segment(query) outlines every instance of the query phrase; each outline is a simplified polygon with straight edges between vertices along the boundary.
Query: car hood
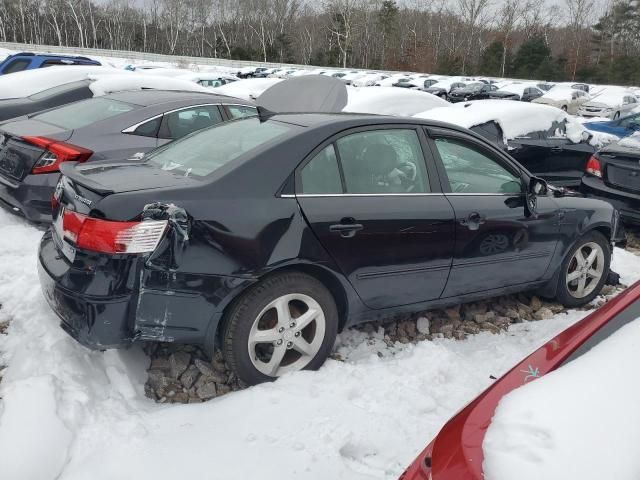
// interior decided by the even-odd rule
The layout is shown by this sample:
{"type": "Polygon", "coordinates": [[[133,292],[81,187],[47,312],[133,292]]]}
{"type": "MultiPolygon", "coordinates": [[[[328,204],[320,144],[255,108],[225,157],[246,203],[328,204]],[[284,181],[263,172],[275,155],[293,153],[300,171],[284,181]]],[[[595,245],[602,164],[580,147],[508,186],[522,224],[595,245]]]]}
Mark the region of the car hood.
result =
{"type": "Polygon", "coordinates": [[[606,132],[611,131],[619,130],[623,130],[625,128],[614,125],[610,122],[604,121],[596,121],[594,122],[587,122],[583,124],[584,127],[590,130],[606,132]]]}
{"type": "Polygon", "coordinates": [[[74,130],[67,130],[57,126],[24,116],[16,118],[0,124],[0,130],[14,136],[20,137],[27,136],[43,136],[66,142],[71,136],[74,130]]]}

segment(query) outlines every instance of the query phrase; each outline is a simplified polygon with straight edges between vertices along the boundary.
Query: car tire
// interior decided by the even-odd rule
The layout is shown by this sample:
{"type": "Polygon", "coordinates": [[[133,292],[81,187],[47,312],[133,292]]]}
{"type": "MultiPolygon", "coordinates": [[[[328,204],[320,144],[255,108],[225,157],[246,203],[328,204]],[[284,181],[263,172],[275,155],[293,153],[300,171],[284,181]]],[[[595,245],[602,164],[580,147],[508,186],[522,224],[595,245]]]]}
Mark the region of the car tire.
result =
{"type": "Polygon", "coordinates": [[[222,342],[224,358],[227,364],[244,383],[251,385],[274,380],[285,373],[298,370],[316,370],[322,365],[332,350],[337,334],[339,319],[336,305],[333,297],[327,288],[315,278],[299,272],[287,272],[267,277],[235,300],[225,316],[222,342]],[[304,327],[298,323],[300,318],[306,318],[304,327]]]}
{"type": "Polygon", "coordinates": [[[568,252],[561,265],[556,294],[556,301],[568,307],[578,307],[589,303],[599,294],[608,277],[611,258],[611,252],[609,242],[600,232],[592,231],[582,236],[568,252]],[[586,263],[580,264],[580,257],[586,263]],[[591,253],[594,257],[591,261],[591,253]]]}

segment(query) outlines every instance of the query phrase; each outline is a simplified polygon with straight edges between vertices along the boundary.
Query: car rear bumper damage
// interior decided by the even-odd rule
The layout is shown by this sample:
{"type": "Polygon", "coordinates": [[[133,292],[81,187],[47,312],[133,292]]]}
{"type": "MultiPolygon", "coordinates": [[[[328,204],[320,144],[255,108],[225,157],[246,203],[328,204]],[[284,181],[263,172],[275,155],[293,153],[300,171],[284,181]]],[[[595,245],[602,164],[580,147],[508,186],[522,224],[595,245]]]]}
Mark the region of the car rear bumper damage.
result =
{"type": "MultiPolygon", "coordinates": [[[[249,279],[219,276],[209,276],[207,281],[201,280],[193,290],[177,289],[167,273],[145,269],[143,257],[139,257],[114,265],[105,255],[102,262],[79,261],[72,264],[58,251],[51,229],[44,234],[40,244],[38,267],[40,281],[46,300],[61,320],[61,327],[81,344],[92,349],[118,348],[140,341],[158,341],[197,344],[206,343],[210,331],[215,331],[227,301],[253,281],[249,279]]],[[[188,281],[177,279],[184,286],[188,281]]]]}
{"type": "Polygon", "coordinates": [[[619,212],[622,219],[628,222],[640,223],[640,194],[635,194],[610,187],[604,183],[602,179],[596,177],[586,176],[582,180],[581,189],[583,194],[590,198],[594,198],[606,201],[614,206],[619,212]]]}
{"type": "Polygon", "coordinates": [[[52,173],[50,174],[28,175],[20,182],[14,182],[4,177],[0,176],[0,205],[15,213],[25,217],[32,222],[45,223],[51,222],[51,198],[59,178],[59,173],[52,173]]]}

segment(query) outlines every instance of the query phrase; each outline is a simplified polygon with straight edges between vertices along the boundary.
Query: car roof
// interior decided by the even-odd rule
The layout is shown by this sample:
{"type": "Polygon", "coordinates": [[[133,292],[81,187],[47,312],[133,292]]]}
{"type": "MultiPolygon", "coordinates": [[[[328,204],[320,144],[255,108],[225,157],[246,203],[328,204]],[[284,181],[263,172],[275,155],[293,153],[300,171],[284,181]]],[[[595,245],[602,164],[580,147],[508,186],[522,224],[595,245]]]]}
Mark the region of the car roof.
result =
{"type": "Polygon", "coordinates": [[[383,124],[411,124],[447,128],[466,133],[470,132],[468,129],[452,124],[435,120],[425,119],[414,117],[409,117],[356,113],[340,112],[342,113],[278,113],[268,118],[272,120],[310,128],[324,126],[331,124],[337,127],[351,128],[355,126],[383,124]]]}
{"type": "Polygon", "coordinates": [[[69,59],[89,61],[98,63],[97,61],[83,56],[64,55],[58,54],[50,54],[46,53],[44,54],[29,52],[20,52],[9,56],[12,58],[24,56],[41,58],[62,59],[69,59]]]}
{"type": "MultiPolygon", "coordinates": [[[[231,99],[238,101],[235,97],[203,92],[194,92],[170,90],[166,90],[147,89],[145,90],[129,90],[112,93],[104,96],[108,98],[145,107],[178,101],[200,100],[204,102],[218,102],[227,101],[231,99]]],[[[252,102],[242,101],[243,104],[249,104],[252,102]]]]}

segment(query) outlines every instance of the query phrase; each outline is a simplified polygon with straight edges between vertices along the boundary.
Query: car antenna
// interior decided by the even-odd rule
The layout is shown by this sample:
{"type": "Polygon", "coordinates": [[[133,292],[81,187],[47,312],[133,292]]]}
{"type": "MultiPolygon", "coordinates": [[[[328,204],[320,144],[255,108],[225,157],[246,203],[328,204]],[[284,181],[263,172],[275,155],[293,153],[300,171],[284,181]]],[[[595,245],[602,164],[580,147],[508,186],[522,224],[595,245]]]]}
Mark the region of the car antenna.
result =
{"type": "Polygon", "coordinates": [[[261,123],[265,122],[266,121],[271,117],[275,115],[276,115],[276,113],[266,108],[261,106],[257,106],[257,109],[258,117],[261,123]]]}

